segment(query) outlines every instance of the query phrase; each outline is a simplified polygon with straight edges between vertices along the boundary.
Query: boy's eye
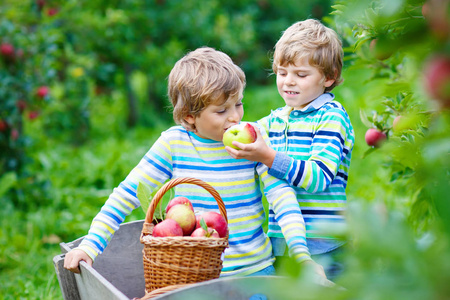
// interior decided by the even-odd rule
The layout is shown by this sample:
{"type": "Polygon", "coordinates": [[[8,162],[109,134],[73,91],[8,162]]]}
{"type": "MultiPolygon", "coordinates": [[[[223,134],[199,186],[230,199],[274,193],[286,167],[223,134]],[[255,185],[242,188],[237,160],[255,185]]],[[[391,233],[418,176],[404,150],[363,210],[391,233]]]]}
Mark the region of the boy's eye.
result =
{"type": "Polygon", "coordinates": [[[307,76],[308,75],[302,74],[298,74],[298,77],[303,78],[307,76]]]}
{"type": "Polygon", "coordinates": [[[243,102],[238,102],[238,104],[237,102],[235,106],[238,107],[243,105],[243,102]]]}

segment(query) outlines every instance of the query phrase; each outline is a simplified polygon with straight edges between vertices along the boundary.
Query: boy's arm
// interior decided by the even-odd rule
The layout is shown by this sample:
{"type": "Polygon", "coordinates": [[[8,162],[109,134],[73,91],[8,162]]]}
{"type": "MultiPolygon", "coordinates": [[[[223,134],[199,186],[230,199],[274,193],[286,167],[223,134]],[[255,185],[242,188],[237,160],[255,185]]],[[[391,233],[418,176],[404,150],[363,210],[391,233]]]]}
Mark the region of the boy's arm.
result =
{"type": "Polygon", "coordinates": [[[272,205],[275,216],[284,236],[289,249],[290,255],[295,258],[299,263],[307,260],[311,260],[310,254],[306,242],[306,232],[304,220],[294,191],[284,180],[280,180],[272,176],[267,173],[267,166],[259,163],[256,167],[264,186],[264,192],[269,203],[272,205]]]}
{"type": "MultiPolygon", "coordinates": [[[[291,185],[300,187],[311,193],[321,192],[325,190],[335,178],[344,157],[352,149],[354,141],[353,130],[347,115],[343,110],[337,109],[331,109],[324,114],[314,135],[312,141],[310,156],[308,160],[295,159],[286,154],[278,151],[268,173],[280,179],[286,179],[291,185]]],[[[345,173],[341,176],[347,176],[345,173]]]]}
{"type": "Polygon", "coordinates": [[[88,254],[92,261],[103,251],[125,218],[136,208],[141,205],[136,195],[137,187],[140,181],[147,184],[151,190],[155,190],[167,180],[171,175],[171,166],[169,145],[161,137],[146,154],[135,168],[129,174],[123,182],[115,189],[94,219],[87,235],[76,249],[82,250],[88,254]]]}

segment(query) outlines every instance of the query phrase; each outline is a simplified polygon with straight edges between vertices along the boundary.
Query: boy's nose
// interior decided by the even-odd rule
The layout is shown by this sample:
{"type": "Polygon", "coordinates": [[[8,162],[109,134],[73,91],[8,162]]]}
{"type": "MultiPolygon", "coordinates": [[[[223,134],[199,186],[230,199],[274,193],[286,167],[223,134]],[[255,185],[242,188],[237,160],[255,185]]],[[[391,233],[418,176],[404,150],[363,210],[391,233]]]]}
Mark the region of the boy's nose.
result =
{"type": "Polygon", "coordinates": [[[285,85],[295,85],[295,81],[293,75],[287,75],[285,83],[287,84],[285,85]]]}
{"type": "Polygon", "coordinates": [[[234,111],[231,111],[229,116],[228,119],[229,122],[239,122],[240,120],[240,115],[238,111],[236,110],[232,110],[234,111]]]}

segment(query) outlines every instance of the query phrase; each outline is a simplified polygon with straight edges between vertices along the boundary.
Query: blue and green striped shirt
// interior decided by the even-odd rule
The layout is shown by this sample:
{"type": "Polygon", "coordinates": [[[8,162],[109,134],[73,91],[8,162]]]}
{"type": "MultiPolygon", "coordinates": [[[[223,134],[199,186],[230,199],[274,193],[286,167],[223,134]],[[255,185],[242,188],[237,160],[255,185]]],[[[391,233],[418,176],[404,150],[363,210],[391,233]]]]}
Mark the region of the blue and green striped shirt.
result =
{"type": "MultiPolygon", "coordinates": [[[[334,95],[326,92],[301,110],[295,110],[287,106],[272,111],[270,115],[258,121],[265,129],[269,136],[272,146],[277,152],[275,160],[268,173],[278,178],[287,180],[296,191],[298,201],[305,221],[308,241],[312,238],[330,238],[331,236],[326,228],[344,222],[343,214],[346,204],[346,189],[352,150],[354,143],[354,132],[348,115],[342,105],[334,99],[334,95]]],[[[269,215],[269,226],[268,235],[272,237],[283,237],[276,215],[270,206],[269,215]]],[[[309,244],[311,252],[315,252],[309,244]]]]}
{"type": "MultiPolygon", "coordinates": [[[[271,204],[273,212],[283,233],[288,238],[288,245],[292,255],[299,261],[310,259],[310,255],[306,246],[305,229],[303,218],[293,190],[284,180],[280,180],[268,174],[268,169],[265,165],[242,159],[237,160],[228,155],[222,142],[204,139],[180,126],[174,126],[163,133],[139,163],[111,194],[99,213],[94,219],[88,234],[83,240],[79,248],[85,251],[93,259],[102,252],[127,215],[141,204],[136,196],[138,182],[144,182],[154,190],[159,189],[163,183],[170,179],[182,177],[195,177],[208,183],[218,191],[225,203],[229,225],[229,247],[225,251],[223,267],[221,276],[245,275],[260,271],[274,262],[270,240],[264,232],[262,226],[265,220],[260,183],[262,181],[264,193],[271,204]]],[[[185,196],[191,200],[195,210],[199,212],[213,210],[219,212],[215,199],[203,188],[190,184],[181,184],[174,188],[175,196],[185,196]]],[[[267,134],[261,129],[263,135],[269,144],[267,134]]]]}

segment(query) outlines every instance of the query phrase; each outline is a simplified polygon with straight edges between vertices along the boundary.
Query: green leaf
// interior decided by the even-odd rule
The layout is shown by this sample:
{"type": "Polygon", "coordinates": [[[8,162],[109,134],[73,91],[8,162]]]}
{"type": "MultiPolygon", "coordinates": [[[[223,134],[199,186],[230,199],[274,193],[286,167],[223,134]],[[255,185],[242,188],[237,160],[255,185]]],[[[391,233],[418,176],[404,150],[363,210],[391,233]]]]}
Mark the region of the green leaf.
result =
{"type": "Polygon", "coordinates": [[[363,37],[359,39],[358,39],[353,48],[353,52],[354,50],[355,52],[365,43],[370,40],[372,40],[372,37],[370,36],[365,36],[363,37]]]}
{"type": "Polygon", "coordinates": [[[15,172],[8,172],[10,173],[6,173],[1,177],[0,178],[0,197],[1,197],[11,188],[17,183],[17,176],[15,172]]]}
{"type": "Polygon", "coordinates": [[[373,126],[373,124],[369,121],[365,112],[361,108],[360,113],[360,118],[363,124],[369,128],[372,128],[373,126]]]}
{"type": "Polygon", "coordinates": [[[136,194],[139,201],[140,201],[141,207],[143,209],[144,213],[147,213],[149,205],[154,195],[152,195],[151,190],[148,185],[142,182],[139,182],[137,189],[137,194],[136,194]]]}
{"type": "Polygon", "coordinates": [[[370,148],[364,152],[362,157],[363,159],[367,157],[368,155],[377,150],[377,148],[373,147],[370,148]]]}
{"type": "Polygon", "coordinates": [[[206,223],[204,219],[202,218],[201,217],[200,223],[201,227],[207,232],[208,232],[208,228],[206,223]]]}

